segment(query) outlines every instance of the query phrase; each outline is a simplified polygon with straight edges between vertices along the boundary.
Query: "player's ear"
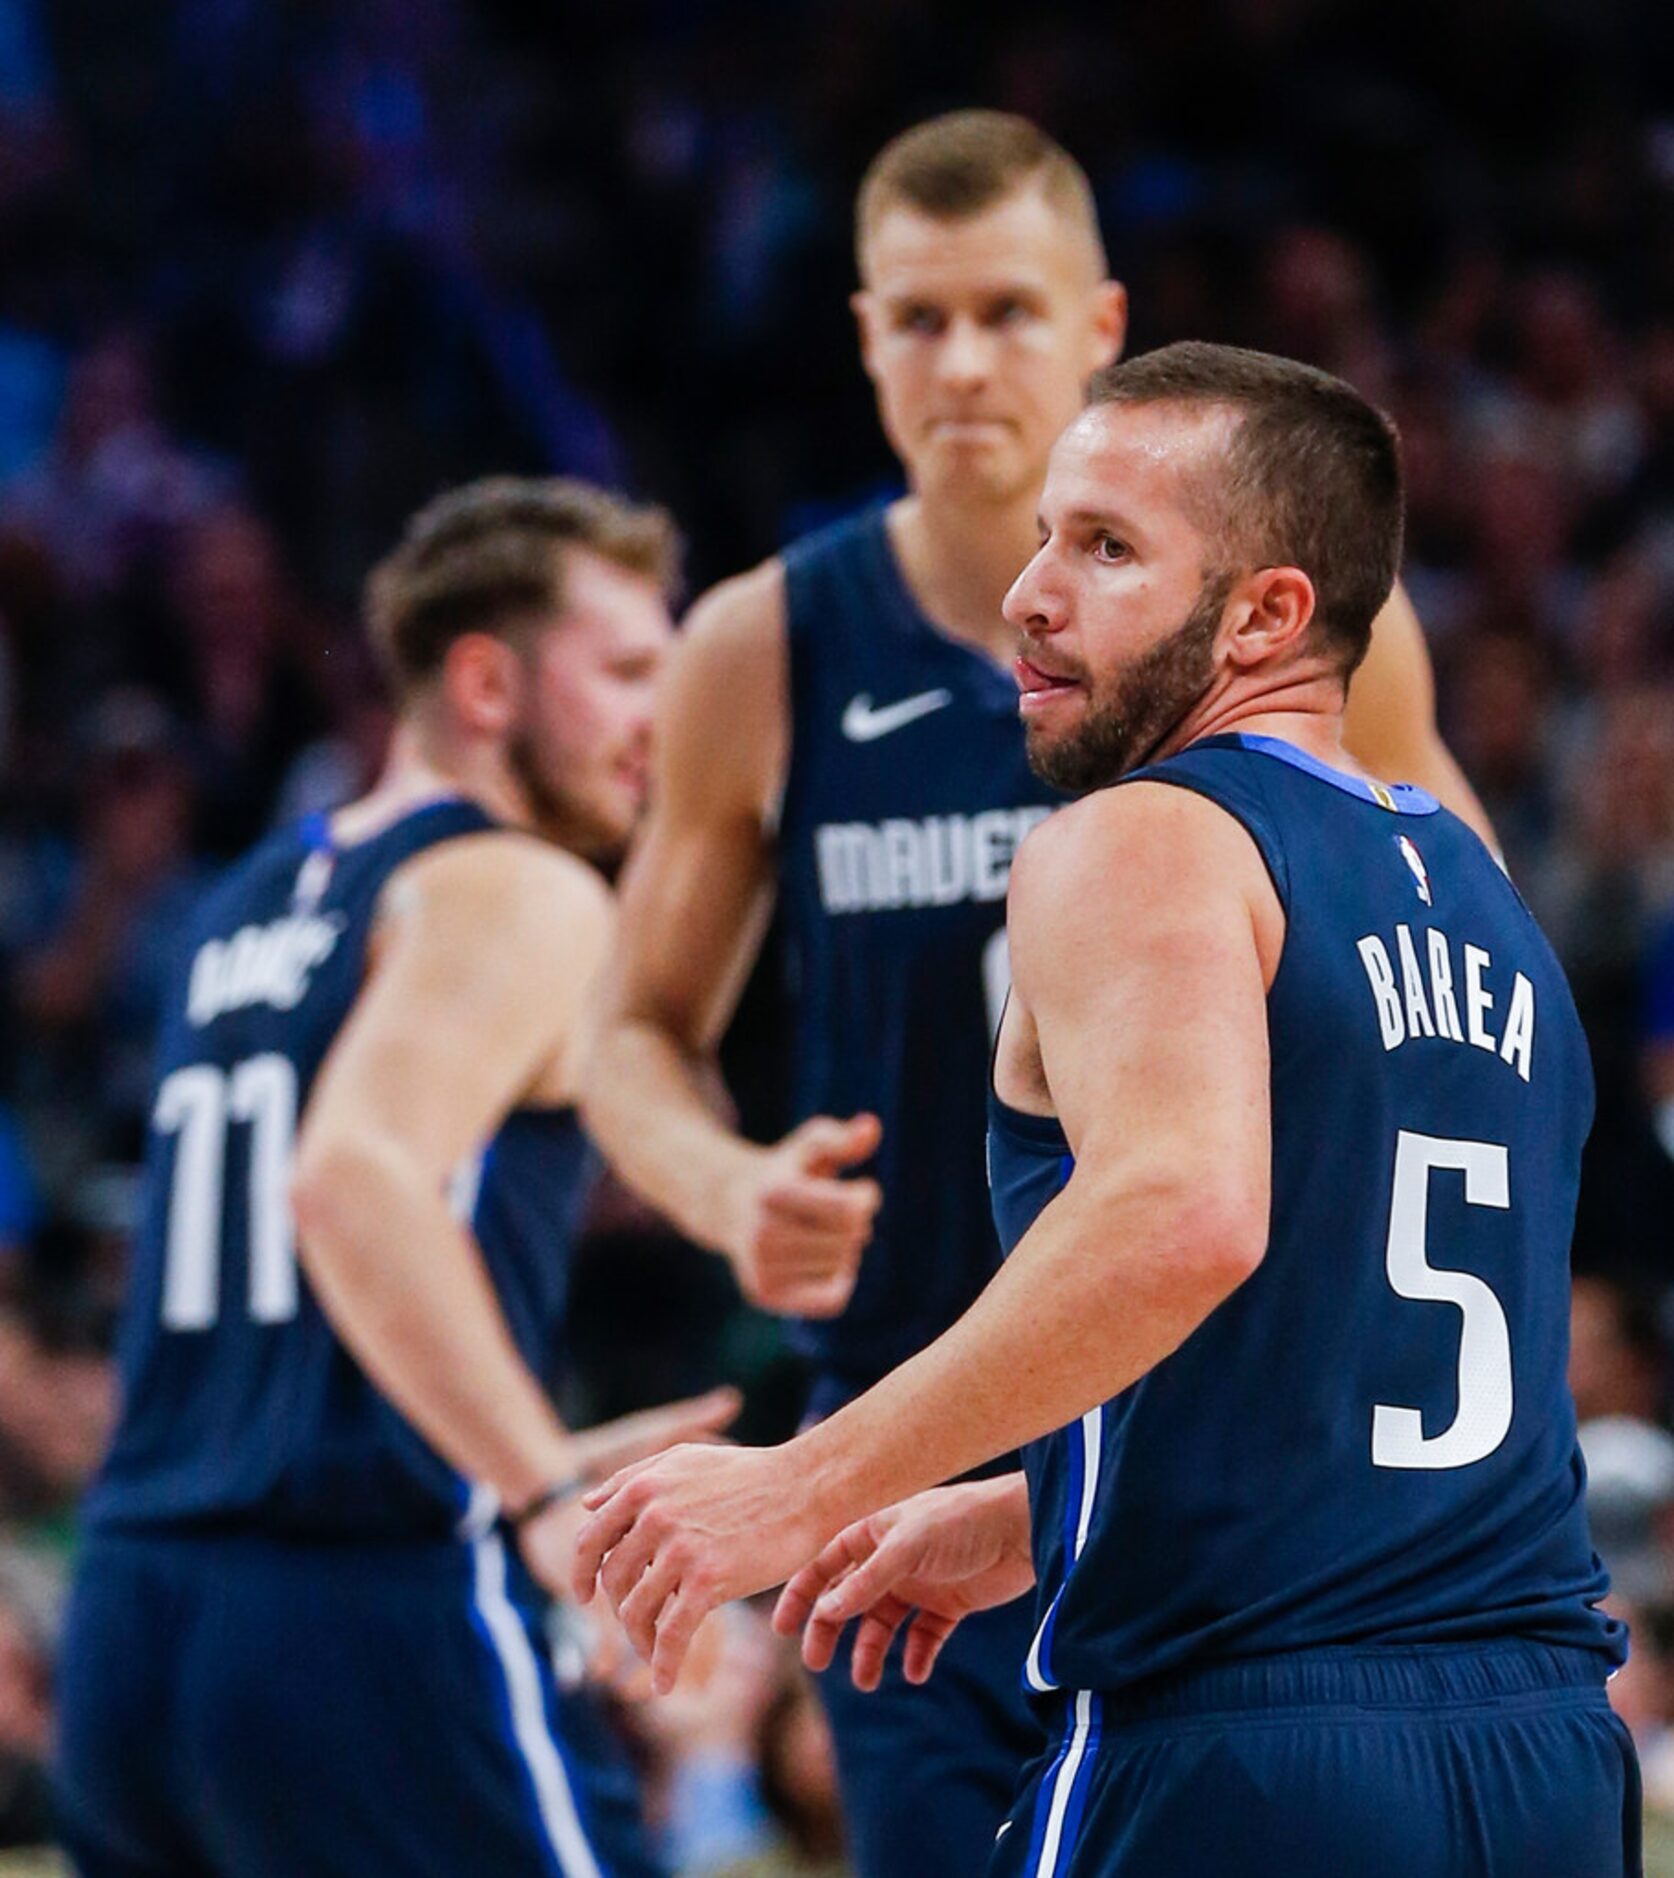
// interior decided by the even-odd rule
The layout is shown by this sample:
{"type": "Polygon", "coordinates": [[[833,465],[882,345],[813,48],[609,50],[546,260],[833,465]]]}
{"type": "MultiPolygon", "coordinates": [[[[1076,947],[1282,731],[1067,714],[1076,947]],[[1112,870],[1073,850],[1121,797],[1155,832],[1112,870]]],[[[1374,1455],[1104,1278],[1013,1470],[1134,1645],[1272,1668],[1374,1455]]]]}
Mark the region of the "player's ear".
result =
{"type": "Polygon", "coordinates": [[[1121,354],[1125,341],[1128,317],[1128,299],[1125,286],[1120,281],[1106,280],[1096,288],[1091,326],[1088,376],[1115,361],[1121,354]]]}
{"type": "Polygon", "coordinates": [[[1230,593],[1224,617],[1232,627],[1227,647],[1234,664],[1247,669],[1297,651],[1308,633],[1316,612],[1316,594],[1312,581],[1304,571],[1291,565],[1255,569],[1241,578],[1230,593]]]}
{"type": "Polygon", "coordinates": [[[451,712],[465,729],[485,736],[503,734],[515,720],[521,691],[521,662],[514,648],[503,639],[490,633],[474,632],[461,635],[447,648],[442,669],[442,689],[451,712]]]}
{"type": "Polygon", "coordinates": [[[869,378],[875,378],[873,354],[879,311],[875,298],[867,289],[861,288],[851,294],[849,303],[856,321],[861,362],[869,378]]]}

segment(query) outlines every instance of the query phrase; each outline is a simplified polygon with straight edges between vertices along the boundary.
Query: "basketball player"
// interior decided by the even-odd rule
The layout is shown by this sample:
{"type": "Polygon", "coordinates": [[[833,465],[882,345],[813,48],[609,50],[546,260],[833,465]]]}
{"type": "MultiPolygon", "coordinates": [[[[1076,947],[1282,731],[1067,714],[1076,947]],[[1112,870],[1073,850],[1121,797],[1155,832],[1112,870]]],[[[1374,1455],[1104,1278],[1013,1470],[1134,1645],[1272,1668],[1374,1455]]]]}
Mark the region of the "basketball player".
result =
{"type": "MultiPolygon", "coordinates": [[[[724,1254],[756,1304],[801,1318],[796,1337],[815,1370],[810,1413],[826,1414],[937,1336],[976,1296],[998,1261],[982,1158],[987,1057],[1007,981],[1003,904],[1011,853],[1062,797],[1027,771],[1002,597],[1036,546],[1035,517],[1049,448],[1124,337],[1125,295],[1107,276],[1087,179],[1061,149],[1022,119],[965,111],[918,126],[883,151],[861,187],[857,215],[861,352],[910,495],[812,538],[711,594],[693,610],[662,709],[658,785],[645,841],[625,887],[622,942],[585,1100],[590,1124],[618,1170],[698,1241],[724,1254]],[[750,1146],[710,1112],[702,1073],[758,941],[766,897],[776,887],[795,986],[794,1099],[805,1122],[774,1149],[750,1146]]],[[[1036,1731],[1016,1682],[1029,1624],[1022,1605],[975,1618],[950,1647],[930,1695],[908,1691],[893,1660],[878,1692],[860,1700],[841,1668],[821,1684],[833,1723],[853,1857],[864,1878],[964,1878],[979,1867],[1036,1731]]],[[[1349,729],[1350,743],[1392,774],[1430,782],[1466,814],[1479,813],[1434,731],[1428,663],[1412,612],[1398,594],[1380,621],[1349,729]]]]}
{"type": "Polygon", "coordinates": [[[814,1558],[781,1603],[819,1662],[845,1616],[868,1625],[867,1663],[912,1605],[925,1612],[913,1673],[958,1641],[961,1613],[1038,1582],[1027,1682],[1055,1716],[1055,1741],[1029,1771],[989,1869],[1034,1878],[1342,1878],[1617,1878],[1637,1870],[1635,1761],[1603,1688],[1624,1650],[1588,1536],[1565,1364],[1568,1244],[1593,1091],[1584,1037],[1555,957],[1483,843],[1423,790],[1373,781],[1341,747],[1343,694],[1398,565],[1402,491],[1390,426],[1340,380],[1260,354],[1185,344],[1106,371],[1052,455],[1038,549],[1008,597],[1030,760],[1059,787],[1092,792],[1030,836],[1014,868],[1009,909],[1016,981],[996,1052],[989,1142],[996,1218],[1010,1257],[963,1320],[879,1386],[786,1446],[711,1459],[693,1446],[635,1466],[598,1491],[577,1547],[666,1683],[702,1610],[814,1558]],[[1028,1477],[958,1486],[855,1529],[855,1518],[1026,1442],[1028,1477]]]}
{"type": "Polygon", "coordinates": [[[588,1696],[554,1686],[545,1597],[568,1571],[579,1480],[732,1412],[725,1394],[575,1436],[561,1427],[540,1385],[561,1317],[565,1254],[589,1180],[589,1155],[571,1105],[577,1011],[609,933],[608,892],[582,857],[619,848],[644,800],[654,685],[667,643],[674,535],[666,518],[573,482],[498,480],[459,489],[423,510],[369,584],[369,620],[400,699],[388,771],[366,799],[267,838],[211,892],[191,925],[167,1010],[122,1354],[126,1401],[113,1448],[84,1508],[88,1539],[64,1646],[59,1782],[65,1839],[87,1878],[322,1878],[486,1872],[579,1878],[649,1873],[630,1774],[588,1696]]]}

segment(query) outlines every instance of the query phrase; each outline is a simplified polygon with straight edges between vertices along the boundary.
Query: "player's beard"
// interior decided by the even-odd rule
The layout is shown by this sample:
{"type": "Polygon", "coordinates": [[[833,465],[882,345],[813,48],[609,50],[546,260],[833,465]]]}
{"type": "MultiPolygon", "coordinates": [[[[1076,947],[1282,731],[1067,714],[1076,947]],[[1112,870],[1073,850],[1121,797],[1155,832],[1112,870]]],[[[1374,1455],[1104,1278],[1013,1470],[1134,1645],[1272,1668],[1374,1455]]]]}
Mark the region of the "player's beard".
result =
{"type": "Polygon", "coordinates": [[[1044,727],[1026,726],[1027,756],[1035,775],[1065,792],[1082,793],[1106,786],[1148,761],[1208,689],[1213,676],[1213,645],[1234,575],[1223,573],[1207,575],[1191,610],[1177,629],[1114,676],[1100,695],[1087,686],[1088,704],[1080,725],[1073,733],[1049,739],[1044,727]]]}
{"type": "Polygon", "coordinates": [[[524,795],[535,832],[556,845],[578,854],[591,855],[612,846],[610,834],[596,825],[596,820],[574,794],[553,779],[554,762],[532,717],[526,717],[512,730],[505,747],[507,762],[524,795]]]}

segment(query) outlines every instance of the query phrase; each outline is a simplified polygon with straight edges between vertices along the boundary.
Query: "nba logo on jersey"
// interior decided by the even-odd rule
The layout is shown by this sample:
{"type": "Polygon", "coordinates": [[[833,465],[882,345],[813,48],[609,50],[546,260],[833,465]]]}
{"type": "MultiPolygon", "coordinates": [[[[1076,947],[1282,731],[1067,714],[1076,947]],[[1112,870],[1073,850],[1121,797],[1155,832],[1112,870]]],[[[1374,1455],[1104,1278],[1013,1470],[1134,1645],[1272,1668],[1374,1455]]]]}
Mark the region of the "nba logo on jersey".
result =
{"type": "Polygon", "coordinates": [[[1426,906],[1434,905],[1427,869],[1421,854],[1408,836],[1401,834],[1396,837],[1396,844],[1414,878],[1419,897],[1426,906]]]}

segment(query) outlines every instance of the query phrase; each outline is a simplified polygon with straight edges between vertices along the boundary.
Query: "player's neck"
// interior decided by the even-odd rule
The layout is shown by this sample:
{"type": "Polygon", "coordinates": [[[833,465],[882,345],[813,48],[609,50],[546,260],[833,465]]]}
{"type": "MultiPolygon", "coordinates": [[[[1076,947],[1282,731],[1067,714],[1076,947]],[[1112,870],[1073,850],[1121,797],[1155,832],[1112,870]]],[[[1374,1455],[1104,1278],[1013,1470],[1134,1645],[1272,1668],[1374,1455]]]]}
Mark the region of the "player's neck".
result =
{"type": "Polygon", "coordinates": [[[1331,670],[1319,670],[1255,687],[1243,684],[1210,695],[1197,705],[1157,750],[1155,761],[1211,736],[1232,733],[1270,737],[1285,741],[1332,767],[1354,774],[1365,773],[1345,749],[1342,740],[1344,698],[1340,678],[1331,670]]]}
{"type": "Polygon", "coordinates": [[[335,813],[332,819],[333,836],[344,847],[362,841],[433,801],[459,797],[474,802],[495,819],[519,827],[529,821],[528,806],[497,749],[457,743],[406,718],[397,725],[381,776],[368,794],[335,813]]]}
{"type": "Polygon", "coordinates": [[[1001,608],[1006,593],[1038,546],[1035,493],[1031,493],[1009,506],[957,505],[940,496],[934,502],[914,493],[891,506],[888,516],[890,541],[903,577],[920,610],[939,630],[1008,666],[1016,650],[1016,633],[1003,619],[1001,608]]]}

